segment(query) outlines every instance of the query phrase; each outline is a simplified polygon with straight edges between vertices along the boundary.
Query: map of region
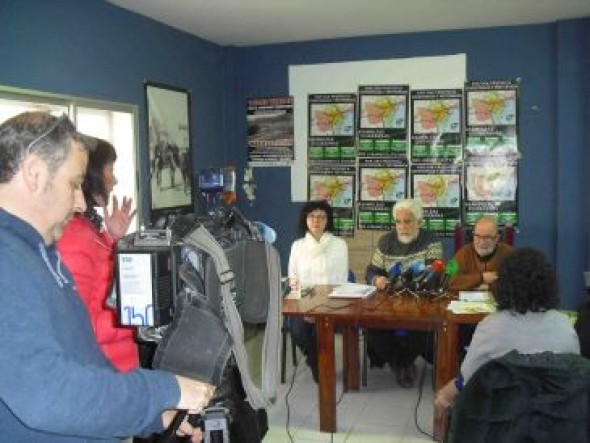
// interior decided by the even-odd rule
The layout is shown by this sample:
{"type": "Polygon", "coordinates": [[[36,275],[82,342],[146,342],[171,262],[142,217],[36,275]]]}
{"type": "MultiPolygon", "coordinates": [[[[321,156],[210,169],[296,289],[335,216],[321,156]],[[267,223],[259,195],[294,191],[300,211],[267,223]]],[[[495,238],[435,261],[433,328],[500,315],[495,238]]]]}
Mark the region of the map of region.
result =
{"type": "Polygon", "coordinates": [[[414,105],[413,126],[415,134],[459,133],[461,129],[460,100],[437,100],[415,100],[414,105]]]}
{"type": "Polygon", "coordinates": [[[516,125],[516,90],[500,90],[498,91],[474,91],[468,92],[468,123],[470,126],[495,125],[516,125]]]}
{"type": "Polygon", "coordinates": [[[361,98],[361,117],[360,128],[376,128],[403,129],[406,125],[406,96],[400,95],[394,95],[386,96],[380,95],[376,96],[364,95],[361,98]]]}
{"type": "Polygon", "coordinates": [[[329,104],[311,104],[310,117],[311,121],[310,132],[310,136],[354,136],[354,104],[344,103],[336,104],[333,103],[329,104]]]}
{"type": "Polygon", "coordinates": [[[321,175],[316,175],[312,174],[310,177],[310,200],[325,200],[334,207],[343,207],[347,208],[352,207],[354,191],[353,188],[353,179],[349,176],[321,175]]]}
{"type": "Polygon", "coordinates": [[[466,176],[467,198],[471,201],[512,201],[516,199],[516,166],[502,166],[498,167],[490,166],[483,166],[481,167],[468,167],[466,170],[466,176]]]}
{"type": "Polygon", "coordinates": [[[361,168],[361,201],[396,201],[405,197],[405,189],[406,175],[404,169],[368,168],[361,168]]]}
{"type": "Polygon", "coordinates": [[[460,206],[460,193],[459,176],[456,174],[442,174],[430,175],[420,174],[414,176],[414,191],[415,197],[419,199],[424,207],[434,207],[457,208],[460,206]]]}

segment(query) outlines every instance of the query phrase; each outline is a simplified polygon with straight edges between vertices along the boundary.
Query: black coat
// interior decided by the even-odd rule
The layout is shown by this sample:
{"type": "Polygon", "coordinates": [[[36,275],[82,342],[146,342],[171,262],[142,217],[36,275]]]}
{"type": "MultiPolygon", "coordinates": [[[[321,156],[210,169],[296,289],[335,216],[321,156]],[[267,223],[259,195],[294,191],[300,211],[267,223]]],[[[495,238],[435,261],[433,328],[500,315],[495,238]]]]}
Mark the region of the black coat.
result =
{"type": "Polygon", "coordinates": [[[575,354],[556,354],[548,352],[526,356],[513,351],[500,358],[492,361],[481,367],[469,381],[458,397],[452,412],[451,423],[446,443],[554,443],[558,442],[577,443],[588,443],[590,435],[590,360],[575,354]]]}

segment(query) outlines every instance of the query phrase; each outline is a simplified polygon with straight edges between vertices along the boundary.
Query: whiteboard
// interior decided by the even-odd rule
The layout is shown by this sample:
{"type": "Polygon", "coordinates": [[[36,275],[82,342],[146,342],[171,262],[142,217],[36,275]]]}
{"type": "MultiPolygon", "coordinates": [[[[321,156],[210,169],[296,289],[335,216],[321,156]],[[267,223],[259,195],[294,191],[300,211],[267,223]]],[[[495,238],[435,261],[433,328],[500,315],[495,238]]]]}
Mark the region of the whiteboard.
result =
{"type": "Polygon", "coordinates": [[[379,60],[289,66],[289,94],[294,98],[294,117],[295,159],[291,167],[291,198],[294,202],[307,200],[307,139],[308,111],[307,100],[308,94],[339,93],[357,93],[358,85],[409,85],[411,89],[451,89],[462,88],[466,79],[466,54],[446,55],[448,56],[417,57],[401,59],[379,60]]]}

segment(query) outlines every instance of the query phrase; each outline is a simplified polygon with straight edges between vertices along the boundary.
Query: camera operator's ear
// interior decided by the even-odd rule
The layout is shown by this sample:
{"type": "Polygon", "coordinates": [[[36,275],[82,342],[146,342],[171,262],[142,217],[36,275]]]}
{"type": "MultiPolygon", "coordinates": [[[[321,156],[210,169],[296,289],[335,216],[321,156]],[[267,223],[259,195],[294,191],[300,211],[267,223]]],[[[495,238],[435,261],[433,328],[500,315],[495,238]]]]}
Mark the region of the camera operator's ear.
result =
{"type": "Polygon", "coordinates": [[[29,191],[35,193],[44,190],[47,183],[51,176],[47,163],[42,158],[35,154],[29,154],[23,159],[20,170],[15,174],[21,176],[24,184],[29,191]]]}

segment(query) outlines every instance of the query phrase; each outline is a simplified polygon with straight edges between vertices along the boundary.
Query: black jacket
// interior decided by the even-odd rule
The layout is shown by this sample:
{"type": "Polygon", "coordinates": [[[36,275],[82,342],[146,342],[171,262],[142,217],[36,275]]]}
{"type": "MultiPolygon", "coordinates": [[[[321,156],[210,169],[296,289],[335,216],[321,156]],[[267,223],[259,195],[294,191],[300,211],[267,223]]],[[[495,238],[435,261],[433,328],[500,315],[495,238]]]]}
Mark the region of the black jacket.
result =
{"type": "Polygon", "coordinates": [[[590,435],[590,360],[575,354],[556,354],[549,352],[524,356],[513,351],[482,366],[470,380],[458,397],[452,412],[451,423],[446,442],[455,443],[588,443],[590,435]]]}

